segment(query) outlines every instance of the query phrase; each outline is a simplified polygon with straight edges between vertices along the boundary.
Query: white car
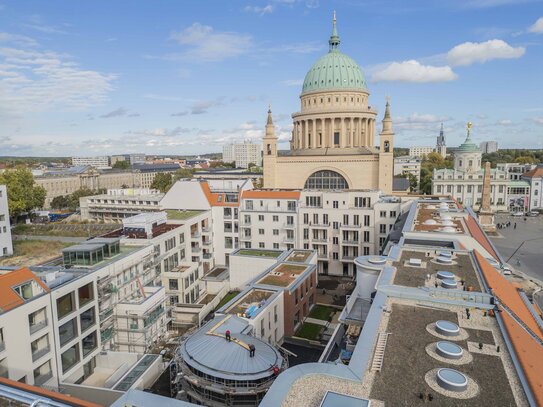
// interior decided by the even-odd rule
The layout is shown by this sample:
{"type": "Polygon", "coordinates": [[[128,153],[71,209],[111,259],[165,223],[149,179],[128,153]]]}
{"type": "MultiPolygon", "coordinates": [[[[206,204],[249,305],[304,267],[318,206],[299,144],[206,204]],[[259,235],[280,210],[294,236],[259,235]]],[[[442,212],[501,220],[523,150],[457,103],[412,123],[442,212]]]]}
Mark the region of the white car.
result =
{"type": "Polygon", "coordinates": [[[516,217],[520,217],[524,216],[524,213],[522,212],[514,212],[516,213],[512,213],[511,215],[516,217]]]}
{"type": "Polygon", "coordinates": [[[504,264],[501,269],[502,271],[502,275],[512,275],[512,269],[509,265],[505,264],[504,264]]]}

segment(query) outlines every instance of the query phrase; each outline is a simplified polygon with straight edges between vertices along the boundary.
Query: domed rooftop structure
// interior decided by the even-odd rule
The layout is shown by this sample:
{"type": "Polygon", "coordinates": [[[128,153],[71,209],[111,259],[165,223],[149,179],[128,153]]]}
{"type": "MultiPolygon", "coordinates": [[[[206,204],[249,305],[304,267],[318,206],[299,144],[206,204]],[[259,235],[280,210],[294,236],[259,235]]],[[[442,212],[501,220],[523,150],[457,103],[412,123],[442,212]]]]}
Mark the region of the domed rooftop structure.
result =
{"type": "Polygon", "coordinates": [[[350,57],[342,53],[339,49],[340,39],[337,33],[335,12],[334,11],[333,27],[333,31],[329,41],[329,52],[318,60],[311,68],[306,75],[303,84],[302,91],[302,95],[309,93],[334,89],[347,90],[367,91],[366,81],[362,70],[358,64],[350,57]]]}
{"type": "Polygon", "coordinates": [[[469,121],[468,126],[467,136],[464,142],[458,147],[457,152],[481,152],[481,151],[478,145],[474,143],[471,139],[471,131],[472,123],[470,122],[469,121]]]}

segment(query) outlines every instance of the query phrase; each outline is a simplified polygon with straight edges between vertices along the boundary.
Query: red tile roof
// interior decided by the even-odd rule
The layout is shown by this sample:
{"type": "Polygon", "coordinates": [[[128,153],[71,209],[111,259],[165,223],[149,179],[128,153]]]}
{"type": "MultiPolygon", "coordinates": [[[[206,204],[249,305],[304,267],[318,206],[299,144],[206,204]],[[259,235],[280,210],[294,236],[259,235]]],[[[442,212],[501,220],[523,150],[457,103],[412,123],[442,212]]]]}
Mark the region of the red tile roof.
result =
{"type": "Polygon", "coordinates": [[[543,177],[543,166],[539,166],[521,175],[524,177],[530,178],[539,177],[543,177]]]}
{"type": "Polygon", "coordinates": [[[300,191],[273,190],[244,190],[242,196],[243,198],[264,199],[299,199],[300,195],[300,191]]]}
{"type": "Polygon", "coordinates": [[[490,255],[495,258],[495,260],[499,261],[499,257],[497,253],[490,242],[487,236],[481,228],[478,222],[469,214],[465,221],[466,225],[472,237],[479,242],[490,255]]]}
{"type": "Polygon", "coordinates": [[[77,407],[102,407],[104,406],[94,403],[75,398],[70,396],[47,390],[34,386],[0,377],[0,384],[8,386],[22,390],[28,392],[46,397],[53,400],[77,407]]]}
{"type": "Polygon", "coordinates": [[[529,385],[538,405],[543,406],[543,346],[538,342],[504,310],[501,315],[508,334],[518,359],[521,365],[529,385]]]}
{"type": "Polygon", "coordinates": [[[21,269],[13,271],[0,275],[0,311],[7,311],[16,307],[24,303],[26,301],[15,292],[14,287],[29,281],[35,281],[45,292],[49,292],[49,288],[30,270],[27,268],[21,268],[21,269]]]}
{"type": "Polygon", "coordinates": [[[502,275],[478,252],[474,251],[475,256],[487,284],[497,298],[502,303],[514,313],[516,317],[522,321],[533,333],[543,340],[543,333],[529,309],[521,297],[516,287],[512,284],[502,275]]]}
{"type": "Polygon", "coordinates": [[[210,205],[213,206],[237,207],[238,207],[240,202],[226,202],[226,193],[215,193],[211,192],[208,182],[200,182],[200,185],[210,205]]]}

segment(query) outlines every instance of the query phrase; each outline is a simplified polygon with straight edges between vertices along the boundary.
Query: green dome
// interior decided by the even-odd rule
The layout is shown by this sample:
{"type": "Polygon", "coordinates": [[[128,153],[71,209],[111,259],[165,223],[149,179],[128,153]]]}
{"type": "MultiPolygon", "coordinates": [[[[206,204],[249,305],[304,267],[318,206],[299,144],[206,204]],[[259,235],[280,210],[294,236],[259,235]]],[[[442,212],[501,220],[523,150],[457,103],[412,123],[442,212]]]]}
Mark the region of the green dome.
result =
{"type": "Polygon", "coordinates": [[[320,58],[312,67],[308,72],[305,77],[302,90],[302,95],[311,92],[337,89],[341,90],[346,89],[352,89],[362,91],[367,91],[366,83],[364,75],[360,67],[353,59],[339,51],[340,38],[337,33],[336,26],[336,18],[334,12],[333,31],[329,41],[330,49],[328,53],[320,58]]]}
{"type": "Polygon", "coordinates": [[[459,152],[481,152],[479,146],[472,141],[469,135],[468,136],[464,142],[464,143],[459,146],[457,150],[459,152]]]}
{"type": "Polygon", "coordinates": [[[366,83],[363,72],[359,66],[353,59],[336,49],[332,49],[315,63],[306,75],[303,83],[302,94],[316,91],[336,89],[351,89],[367,91],[366,83]]]}

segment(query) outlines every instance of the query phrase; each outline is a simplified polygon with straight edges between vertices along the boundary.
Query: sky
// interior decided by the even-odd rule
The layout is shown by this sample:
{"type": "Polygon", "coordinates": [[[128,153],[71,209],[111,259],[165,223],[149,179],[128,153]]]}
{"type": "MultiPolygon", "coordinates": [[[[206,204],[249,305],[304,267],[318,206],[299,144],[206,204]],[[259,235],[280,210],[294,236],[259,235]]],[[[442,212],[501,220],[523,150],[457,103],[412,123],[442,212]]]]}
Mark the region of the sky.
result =
{"type": "Polygon", "coordinates": [[[314,62],[327,51],[334,9],[343,52],[357,61],[364,71],[370,94],[369,103],[378,110],[381,122],[386,96],[390,99],[396,146],[433,145],[443,122],[448,146],[457,146],[465,139],[467,121],[473,121],[473,141],[497,140],[501,148],[543,148],[543,2],[535,0],[443,0],[414,1],[398,0],[209,0],[87,1],[55,0],[0,0],[0,156],[83,156],[143,152],[147,154],[188,155],[222,151],[222,145],[245,140],[261,141],[270,104],[282,149],[287,149],[292,127],[291,115],[300,109],[299,96],[303,79],[314,62]]]}

